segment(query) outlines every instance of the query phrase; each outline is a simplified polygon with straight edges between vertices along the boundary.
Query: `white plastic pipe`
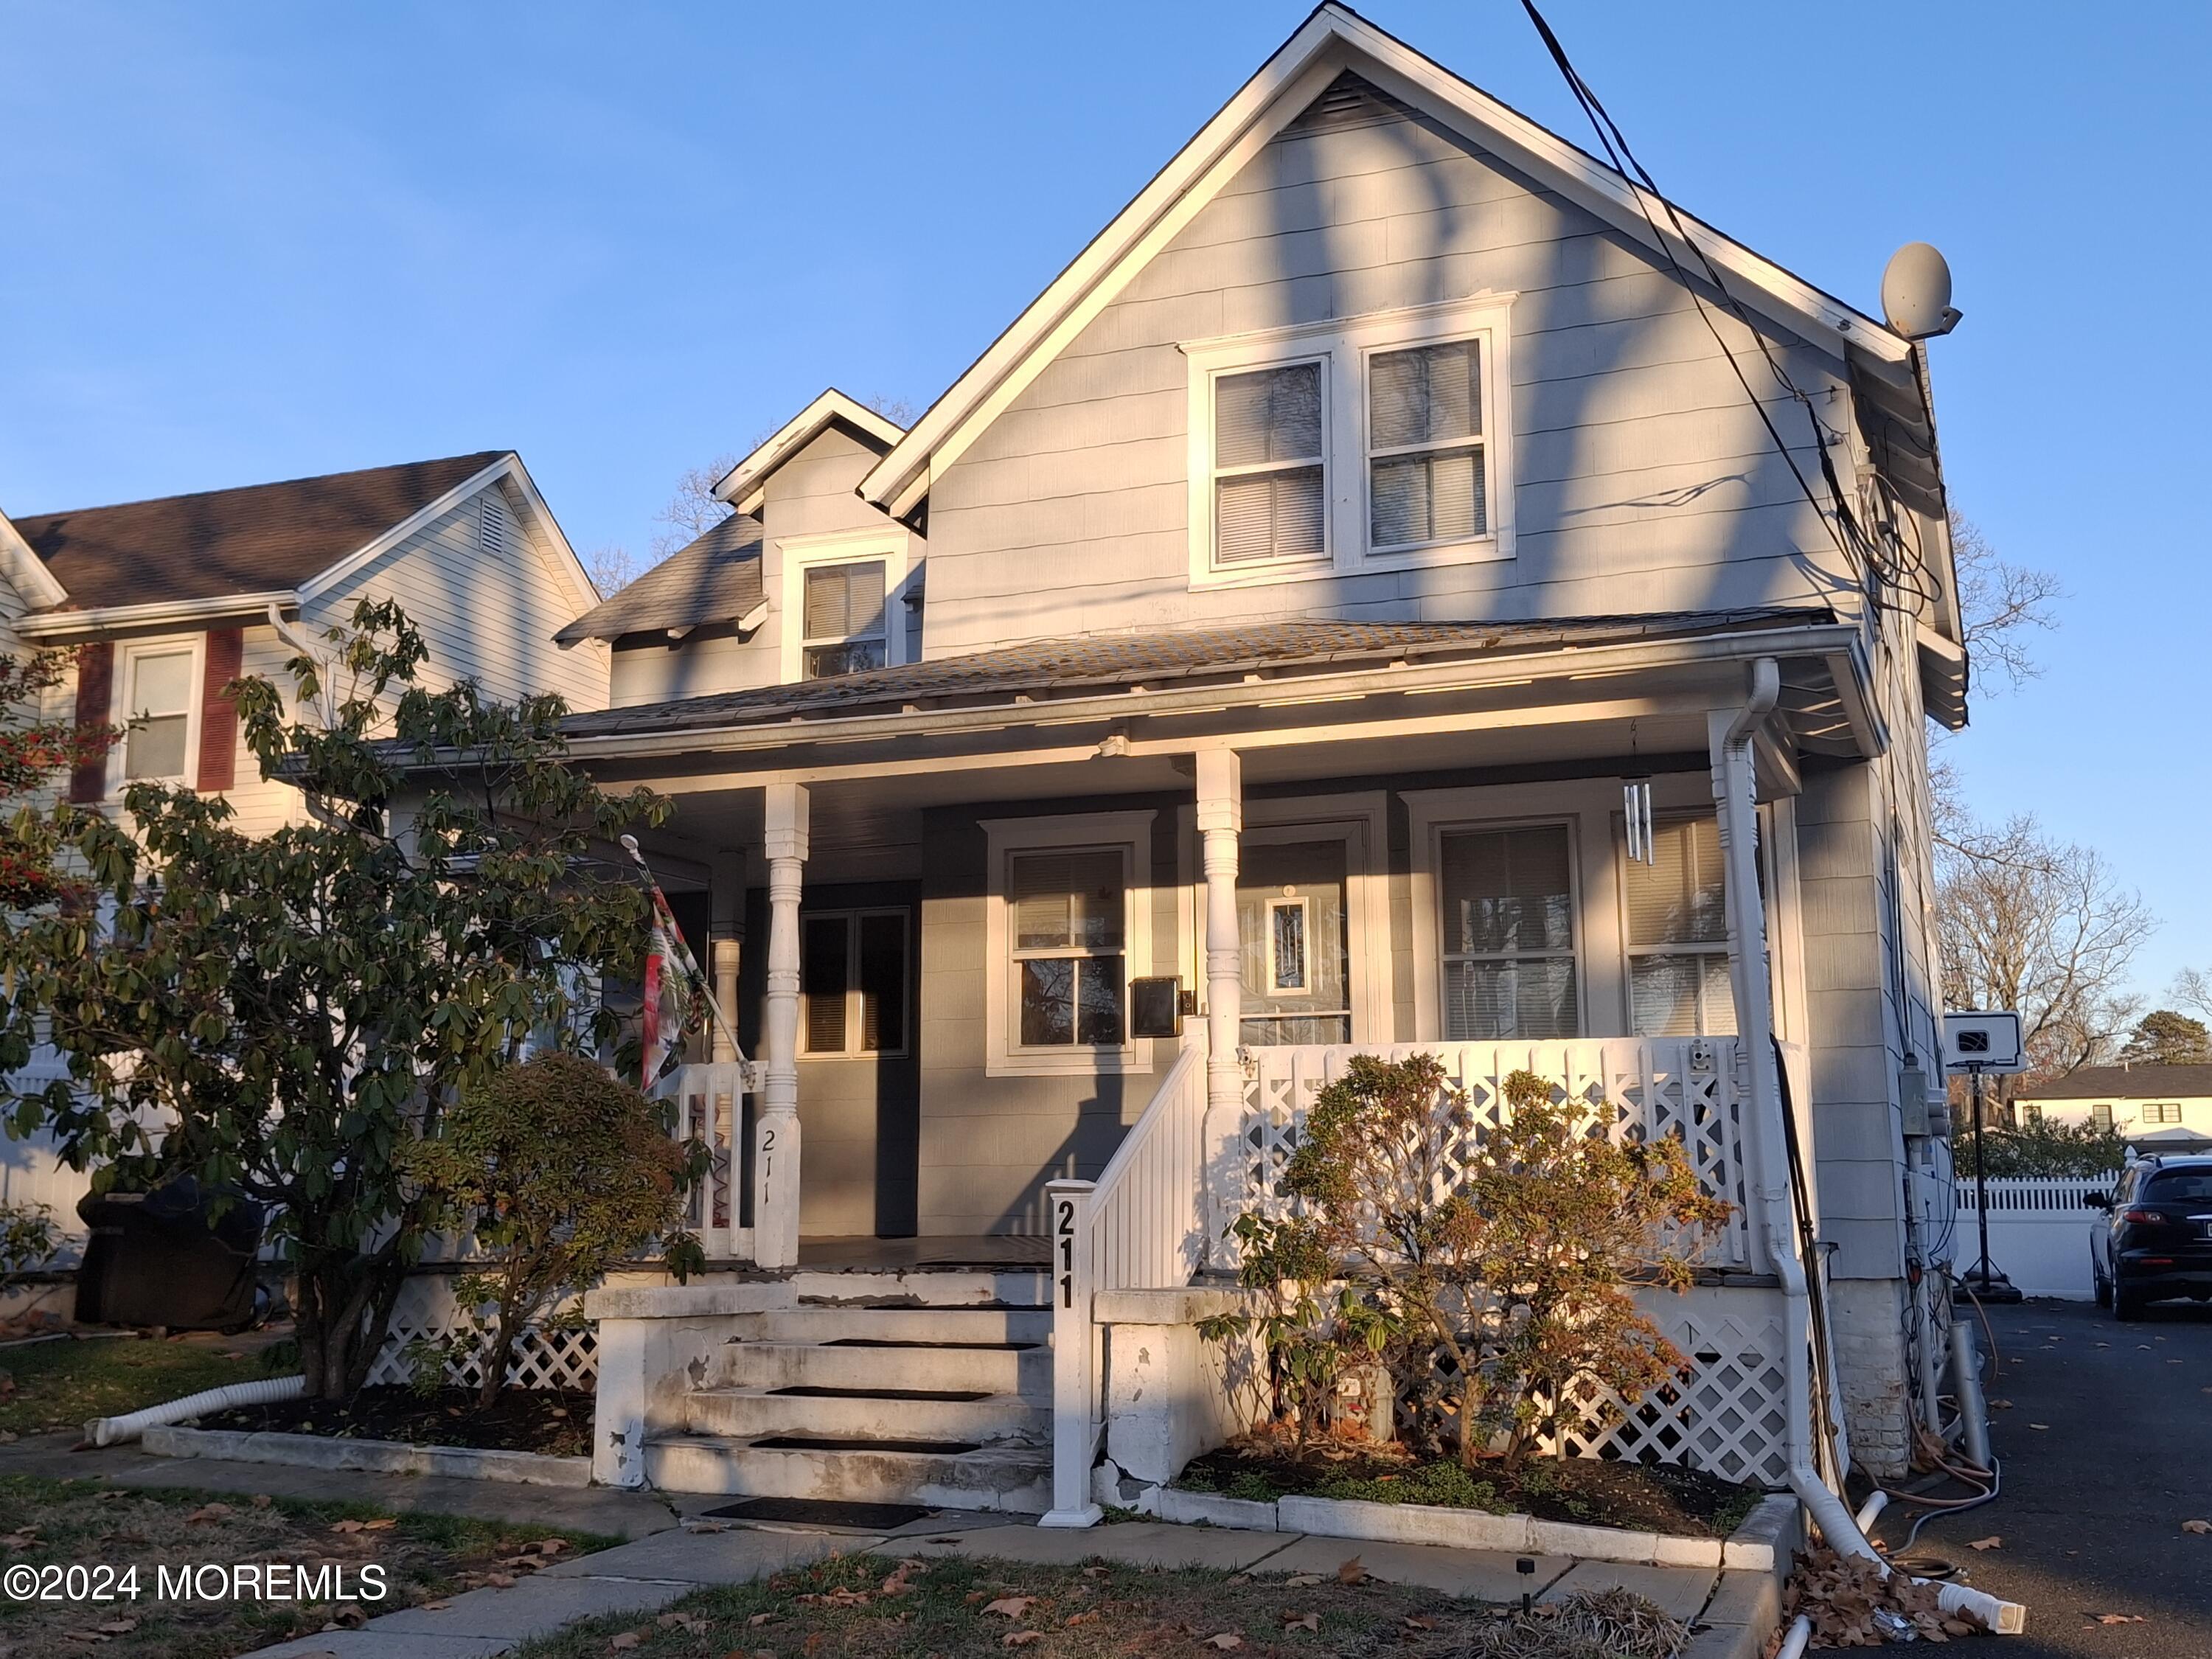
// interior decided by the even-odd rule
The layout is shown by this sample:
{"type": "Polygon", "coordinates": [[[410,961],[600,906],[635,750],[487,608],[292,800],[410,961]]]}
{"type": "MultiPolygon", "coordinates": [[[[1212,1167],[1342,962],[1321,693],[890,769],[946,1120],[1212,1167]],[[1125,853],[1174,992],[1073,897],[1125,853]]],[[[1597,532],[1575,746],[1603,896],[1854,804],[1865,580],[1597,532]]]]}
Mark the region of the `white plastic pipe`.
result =
{"type": "MultiPolygon", "coordinates": [[[[1745,704],[1723,728],[1714,722],[1713,781],[1725,866],[1726,920],[1739,1031],[1747,1066],[1753,1107],[1747,1122],[1750,1201],[1757,1206],[1768,1254],[1784,1299],[1787,1480],[1832,1549],[1875,1561],[1887,1577],[1892,1571],[1848,1507],[1819,1473],[1814,1463],[1811,1414],[1811,1303],[1807,1269],[1796,1249],[1786,1149],[1778,1136],[1786,1134],[1772,1036],[1771,990],[1759,899],[1753,737],[1778,704],[1781,684],[1778,660],[1761,657],[1750,665],[1745,704]]],[[[2026,1608],[1964,1586],[1937,1584],[1939,1605],[1948,1613],[1969,1612],[2000,1634],[2025,1630],[2026,1608]]]]}
{"type": "Polygon", "coordinates": [[[1809,1617],[1801,1614],[1791,1622],[1774,1659],[1799,1659],[1805,1650],[1812,1632],[1812,1625],[1809,1617]]]}
{"type": "Polygon", "coordinates": [[[94,1419],[86,1425],[85,1439],[94,1448],[136,1441],[149,1429],[234,1408],[277,1402],[301,1397],[305,1392],[304,1375],[237,1383],[205,1390],[121,1416],[94,1419]]]}

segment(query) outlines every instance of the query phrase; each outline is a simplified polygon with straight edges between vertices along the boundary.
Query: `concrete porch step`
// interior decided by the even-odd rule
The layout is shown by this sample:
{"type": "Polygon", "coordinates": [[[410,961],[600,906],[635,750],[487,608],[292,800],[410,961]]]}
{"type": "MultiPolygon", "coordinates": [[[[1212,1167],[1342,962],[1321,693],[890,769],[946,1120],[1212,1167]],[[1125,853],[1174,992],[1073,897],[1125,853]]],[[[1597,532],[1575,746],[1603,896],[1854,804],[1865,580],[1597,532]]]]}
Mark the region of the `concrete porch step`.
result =
{"type": "Polygon", "coordinates": [[[1048,1447],[978,1446],[969,1450],[908,1442],[913,1449],[872,1439],[804,1445],[761,1445],[750,1440],[697,1434],[651,1439],[645,1447],[646,1476],[654,1486],[687,1492],[817,1498],[861,1502],[909,1502],[935,1508],[961,1508],[1042,1515],[1051,1505],[1051,1455],[1048,1447]]]}
{"type": "Polygon", "coordinates": [[[1047,1275],[1042,1270],[971,1268],[913,1268],[897,1271],[802,1269],[792,1275],[789,1284],[801,1306],[960,1307],[981,1304],[1041,1307],[1047,1305],[1047,1275]]]}
{"type": "Polygon", "coordinates": [[[741,1338],[771,1341],[851,1344],[867,1341],[921,1345],[1041,1346],[1050,1334],[1052,1314],[1042,1308],[1015,1306],[944,1308],[940,1307],[809,1307],[738,1315],[732,1322],[741,1338]]]}
{"type": "Polygon", "coordinates": [[[867,1394],[856,1391],[793,1393],[753,1388],[698,1390],[686,1397],[687,1423],[694,1433],[743,1440],[787,1436],[850,1440],[969,1442],[987,1445],[1017,1440],[1042,1445],[1050,1433],[1050,1412],[1011,1394],[966,1394],[947,1391],[867,1394]]]}
{"type": "Polygon", "coordinates": [[[804,1387],[848,1389],[889,1389],[975,1392],[997,1396],[1018,1395],[1028,1404],[1044,1405],[1050,1401],[1052,1353],[1046,1346],[937,1347],[921,1344],[885,1346],[748,1340],[726,1345],[719,1351],[713,1381],[718,1387],[764,1389],[804,1387]]]}

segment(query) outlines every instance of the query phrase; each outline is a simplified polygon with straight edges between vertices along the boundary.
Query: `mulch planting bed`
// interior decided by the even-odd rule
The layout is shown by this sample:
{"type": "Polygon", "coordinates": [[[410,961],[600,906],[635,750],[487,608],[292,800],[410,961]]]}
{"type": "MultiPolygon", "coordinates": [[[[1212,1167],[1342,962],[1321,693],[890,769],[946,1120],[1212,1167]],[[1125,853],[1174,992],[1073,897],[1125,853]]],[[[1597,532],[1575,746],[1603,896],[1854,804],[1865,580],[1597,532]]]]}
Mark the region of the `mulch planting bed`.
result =
{"type": "Polygon", "coordinates": [[[1741,1524],[1765,1492],[1681,1466],[1589,1459],[1532,1459],[1515,1475],[1492,1461],[1465,1471],[1455,1462],[1420,1462],[1389,1452],[1330,1447],[1297,1449],[1274,1442],[1227,1446],[1192,1462],[1173,1484],[1183,1489],[1265,1502],[1291,1495],[1372,1502],[1427,1504],[1692,1537],[1724,1537],[1741,1524]]]}
{"type": "Polygon", "coordinates": [[[1564,1610],[1539,1608],[1532,1618],[1428,1590],[1380,1583],[1366,1577],[1352,1545],[1337,1571],[1292,1575],[1139,1568],[1112,1564],[1039,1565],[987,1558],[929,1561],[870,1555],[838,1558],[746,1586],[696,1591],[660,1614],[599,1618],[523,1645],[512,1659],[1003,1659],[1008,1650],[1032,1649],[1044,1659],[1211,1659],[1231,1651],[1252,1659],[1327,1659],[1330,1656],[1391,1656],[1393,1659],[1671,1659],[1687,1638],[1684,1628],[1650,1604],[1619,1591],[1564,1610]]]}
{"type": "Polygon", "coordinates": [[[290,1638],[356,1627],[370,1618],[479,1587],[510,1585],[543,1567],[615,1541],[542,1526],[418,1513],[393,1516],[370,1506],[186,1490],[124,1490],[99,1482],[0,1477],[0,1559],[53,1593],[0,1601],[0,1655],[9,1659],[47,1659],[98,1652],[175,1659],[223,1659],[290,1638]],[[221,1594],[225,1573],[234,1566],[258,1574],[251,1594],[221,1594]],[[165,1595],[160,1572],[191,1570],[195,1594],[165,1595]],[[262,1594],[272,1565],[283,1568],[282,1595],[262,1594]],[[82,1573],[91,1563],[111,1571],[97,1586],[82,1573]],[[373,1595],[372,1566],[385,1593],[373,1595]]]}
{"type": "Polygon", "coordinates": [[[477,1411],[473,1391],[449,1388],[425,1395],[403,1386],[365,1388],[349,1401],[295,1401],[240,1408],[198,1420],[197,1427],[219,1430],[295,1432],[337,1437],[520,1451],[564,1456],[589,1455],[595,1396],[589,1391],[506,1389],[489,1411],[477,1411]]]}

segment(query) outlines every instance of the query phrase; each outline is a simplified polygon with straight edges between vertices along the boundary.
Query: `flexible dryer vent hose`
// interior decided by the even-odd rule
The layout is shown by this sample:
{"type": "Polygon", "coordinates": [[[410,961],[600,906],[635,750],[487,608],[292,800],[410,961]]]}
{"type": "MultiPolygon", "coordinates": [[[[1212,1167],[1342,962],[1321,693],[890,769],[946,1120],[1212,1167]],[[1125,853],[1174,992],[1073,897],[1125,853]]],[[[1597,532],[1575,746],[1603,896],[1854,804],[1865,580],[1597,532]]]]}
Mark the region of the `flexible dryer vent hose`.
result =
{"type": "Polygon", "coordinates": [[[306,1390],[304,1375],[233,1384],[200,1392],[121,1416],[94,1419],[86,1425],[85,1438],[91,1446],[103,1447],[138,1439],[146,1430],[238,1407],[277,1402],[301,1397],[306,1390]]]}

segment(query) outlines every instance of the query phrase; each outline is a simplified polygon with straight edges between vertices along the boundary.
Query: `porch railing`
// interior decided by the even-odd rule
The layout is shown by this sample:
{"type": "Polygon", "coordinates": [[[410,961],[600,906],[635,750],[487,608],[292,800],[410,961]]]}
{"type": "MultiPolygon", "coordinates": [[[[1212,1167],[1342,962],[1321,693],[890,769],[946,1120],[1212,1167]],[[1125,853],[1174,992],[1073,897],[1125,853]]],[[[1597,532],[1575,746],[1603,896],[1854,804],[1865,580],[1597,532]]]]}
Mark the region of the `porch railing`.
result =
{"type": "Polygon", "coordinates": [[[1522,1042],[1267,1047],[1246,1049],[1243,1109],[1233,1143],[1211,1158],[1218,1212],[1229,1218],[1250,1211],[1278,1216],[1290,1206],[1278,1187],[1308,1112],[1322,1091],[1342,1075],[1353,1054],[1370,1054],[1390,1060],[1429,1052],[1443,1061],[1449,1081],[1464,1092],[1470,1115],[1468,1144],[1505,1115],[1504,1079],[1523,1068],[1551,1081],[1557,1097],[1583,1101],[1607,1134],[1617,1141],[1677,1134],[1704,1188],[1733,1206],[1729,1221],[1707,1239],[1701,1258],[1710,1266],[1743,1268],[1753,1265],[1742,1152],[1745,1098],[1739,1043],[1733,1036],[1685,1036],[1522,1042]]]}
{"type": "Polygon", "coordinates": [[[708,1152],[708,1170],[690,1193],[687,1220],[709,1261],[750,1260],[752,1255],[751,1229],[744,1212],[744,1160],[741,1150],[747,1143],[744,1102],[753,1088],[753,1067],[743,1060],[684,1064],[662,1079],[654,1091],[655,1097],[675,1103],[675,1119],[672,1131],[678,1143],[700,1142],[708,1152]]]}
{"type": "Polygon", "coordinates": [[[1097,1291],[1187,1285],[1206,1255],[1206,1212],[1202,1158],[1206,1085],[1204,1040],[1196,1035],[1188,1039],[1143,1115],[1129,1130],[1093,1188],[1090,1205],[1091,1283],[1097,1291]]]}

